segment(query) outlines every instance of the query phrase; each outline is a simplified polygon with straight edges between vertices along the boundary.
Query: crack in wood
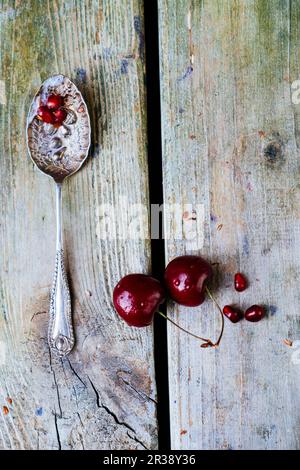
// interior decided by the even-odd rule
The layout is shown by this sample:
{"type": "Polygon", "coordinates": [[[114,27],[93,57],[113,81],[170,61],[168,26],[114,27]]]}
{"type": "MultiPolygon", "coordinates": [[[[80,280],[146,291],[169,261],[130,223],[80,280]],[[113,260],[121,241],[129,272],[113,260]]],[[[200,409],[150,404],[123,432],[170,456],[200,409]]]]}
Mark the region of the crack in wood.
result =
{"type": "Polygon", "coordinates": [[[62,410],[60,398],[60,394],[58,385],[55,372],[52,365],[52,359],[50,347],[48,346],[49,355],[49,359],[50,369],[52,373],[53,377],[53,380],[55,385],[57,398],[59,410],[59,414],[58,417],[61,418],[62,418],[63,414],[62,415],[62,410]]]}
{"type": "Polygon", "coordinates": [[[58,423],[57,421],[59,417],[53,410],[52,412],[54,416],[54,421],[56,433],[58,445],[58,450],[62,450],[61,439],[60,440],[60,435],[58,427],[58,423]]]}
{"type": "Polygon", "coordinates": [[[97,407],[100,408],[104,409],[113,419],[118,426],[123,426],[129,430],[130,431],[134,433],[134,436],[132,436],[127,432],[128,437],[129,437],[139,444],[144,448],[148,450],[146,446],[136,437],[136,431],[129,425],[125,422],[124,421],[120,421],[116,414],[100,401],[100,396],[98,391],[89,376],[88,375],[88,379],[94,392],[96,396],[96,399],[97,407]]]}
{"type": "Polygon", "coordinates": [[[77,417],[78,416],[80,423],[83,429],[85,427],[82,420],[79,412],[76,412],[77,417]]]}
{"type": "Polygon", "coordinates": [[[32,322],[35,317],[42,314],[46,314],[48,312],[44,311],[37,311],[39,312],[35,312],[32,316],[30,321],[32,322]]]}
{"type": "Polygon", "coordinates": [[[83,380],[75,370],[70,361],[68,357],[66,358],[70,368],[73,373],[82,384],[86,389],[87,387],[84,381],[83,380]]]}
{"type": "Polygon", "coordinates": [[[146,399],[154,403],[155,404],[157,404],[157,401],[151,397],[146,394],[145,392],[137,390],[132,384],[121,376],[118,377],[123,381],[123,383],[134,391],[139,397],[143,399],[143,401],[146,399]]]}
{"type": "Polygon", "coordinates": [[[128,437],[136,442],[142,446],[145,450],[149,450],[144,444],[143,442],[138,439],[135,435],[133,436],[130,435],[128,431],[127,432],[128,437]]]}

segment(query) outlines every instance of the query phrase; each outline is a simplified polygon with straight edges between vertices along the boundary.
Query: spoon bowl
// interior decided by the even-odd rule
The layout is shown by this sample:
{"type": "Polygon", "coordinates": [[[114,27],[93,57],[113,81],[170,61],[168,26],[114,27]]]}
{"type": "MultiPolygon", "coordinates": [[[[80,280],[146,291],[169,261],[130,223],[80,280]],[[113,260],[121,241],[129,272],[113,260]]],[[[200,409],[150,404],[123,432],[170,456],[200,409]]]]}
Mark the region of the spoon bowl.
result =
{"type": "Polygon", "coordinates": [[[36,94],[31,104],[27,120],[27,141],[29,153],[36,166],[44,173],[50,176],[57,182],[61,183],[66,177],[70,176],[80,169],[83,163],[87,158],[90,145],[90,138],[91,132],[90,121],[87,107],[81,94],[75,84],[68,78],[63,75],[56,75],[48,78],[42,85],[36,94]],[[67,113],[67,117],[61,125],[57,126],[43,122],[37,116],[37,112],[40,105],[46,104],[47,96],[54,94],[62,96],[64,100],[64,108],[67,113]]]}

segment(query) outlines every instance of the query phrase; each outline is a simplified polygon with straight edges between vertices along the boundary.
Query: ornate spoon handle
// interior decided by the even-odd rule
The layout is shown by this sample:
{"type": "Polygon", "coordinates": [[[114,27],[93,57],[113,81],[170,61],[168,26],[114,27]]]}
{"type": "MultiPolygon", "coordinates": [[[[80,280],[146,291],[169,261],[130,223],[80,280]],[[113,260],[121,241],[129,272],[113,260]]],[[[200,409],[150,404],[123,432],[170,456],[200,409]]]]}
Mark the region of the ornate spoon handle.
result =
{"type": "Polygon", "coordinates": [[[56,182],[56,206],[57,230],[56,261],[54,278],[50,301],[50,316],[48,336],[49,345],[52,351],[62,357],[70,353],[75,343],[72,321],[71,304],[70,292],[64,264],[64,259],[62,235],[62,212],[61,208],[62,190],[62,185],[56,182]]]}

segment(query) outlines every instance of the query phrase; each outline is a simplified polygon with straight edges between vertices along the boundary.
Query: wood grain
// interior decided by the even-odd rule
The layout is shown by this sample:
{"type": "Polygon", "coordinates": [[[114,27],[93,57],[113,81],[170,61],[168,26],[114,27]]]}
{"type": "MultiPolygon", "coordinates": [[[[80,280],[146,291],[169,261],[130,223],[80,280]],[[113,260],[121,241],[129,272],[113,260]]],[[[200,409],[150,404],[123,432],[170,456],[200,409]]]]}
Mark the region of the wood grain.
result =
{"type": "MultiPolygon", "coordinates": [[[[300,449],[300,382],[298,353],[300,332],[299,317],[300,242],[299,141],[299,106],[291,103],[291,83],[300,77],[299,62],[300,1],[289,2],[256,0],[242,1],[159,0],[160,48],[164,191],[165,202],[181,204],[183,217],[176,223],[169,224],[169,238],[166,242],[168,260],[182,253],[201,253],[215,264],[214,293],[222,305],[235,304],[244,309],[255,303],[266,305],[268,316],[258,325],[243,321],[236,325],[226,323],[225,336],[219,350],[201,350],[197,341],[174,330],[172,325],[168,327],[171,428],[172,448],[177,449],[300,449]],[[249,289],[241,295],[233,290],[233,273],[243,271],[250,281],[249,289]],[[286,337],[295,343],[293,348],[282,342],[286,337]],[[197,224],[198,214],[203,221],[197,224]],[[197,234],[191,239],[193,229],[197,234]]],[[[181,308],[170,305],[169,314],[190,330],[216,338],[219,327],[216,311],[208,300],[203,306],[193,309],[181,308]]]]}
{"type": "MultiPolygon", "coordinates": [[[[143,18],[142,3],[137,0],[48,0],[2,0],[0,4],[1,97],[0,102],[1,190],[1,239],[0,390],[0,449],[152,449],[157,447],[156,404],[152,329],[132,330],[117,318],[111,303],[112,289],[119,278],[129,272],[145,272],[149,270],[150,247],[141,234],[130,240],[124,229],[128,227],[121,196],[131,204],[148,205],[145,112],[143,18]],[[25,142],[26,115],[33,95],[45,78],[58,72],[63,73],[75,81],[86,99],[91,116],[93,146],[89,160],[81,171],[65,183],[63,190],[64,233],[72,296],[77,343],[75,350],[63,361],[50,356],[46,338],[49,300],[55,259],[55,212],[54,184],[34,167],[27,154],[25,142]],[[104,238],[106,219],[114,214],[110,205],[115,205],[115,224],[111,225],[109,239],[104,238]]],[[[139,211],[129,217],[137,224],[144,220],[139,211]]]]}

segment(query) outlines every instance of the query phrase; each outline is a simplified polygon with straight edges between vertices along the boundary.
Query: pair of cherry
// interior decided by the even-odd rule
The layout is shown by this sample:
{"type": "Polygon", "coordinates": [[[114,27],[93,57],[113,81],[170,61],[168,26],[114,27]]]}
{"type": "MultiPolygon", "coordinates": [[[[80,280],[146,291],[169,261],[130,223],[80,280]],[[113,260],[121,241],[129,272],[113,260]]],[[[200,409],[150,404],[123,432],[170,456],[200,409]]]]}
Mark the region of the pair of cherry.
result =
{"type": "Polygon", "coordinates": [[[194,334],[186,330],[172,320],[163,313],[159,311],[159,307],[166,299],[166,290],[170,298],[179,304],[192,307],[200,305],[205,301],[205,292],[214,300],[210,292],[206,286],[206,281],[212,277],[212,266],[202,258],[197,256],[180,256],[171,261],[166,268],[164,276],[164,285],[158,280],[148,275],[142,274],[130,274],[122,278],[118,283],[114,289],[113,296],[113,302],[117,312],[130,326],[143,327],[150,325],[156,312],[187,333],[203,341],[202,347],[217,346],[221,339],[223,332],[224,324],[224,320],[221,308],[217,304],[222,320],[222,326],[221,333],[218,340],[214,343],[210,340],[194,334]]]}
{"type": "MultiPolygon", "coordinates": [[[[265,315],[265,311],[263,307],[258,305],[253,305],[245,311],[244,318],[251,322],[257,322],[261,320],[265,315]]],[[[232,323],[236,323],[241,320],[243,316],[241,312],[233,307],[228,305],[223,307],[223,313],[232,323]]],[[[234,279],[234,284],[236,291],[240,292],[244,291],[247,287],[247,281],[242,273],[236,273],[234,279]]]]}
{"type": "Polygon", "coordinates": [[[37,113],[37,117],[44,122],[47,123],[58,126],[60,126],[66,118],[67,114],[66,110],[63,107],[64,103],[64,99],[61,95],[52,94],[48,96],[46,104],[39,106],[37,113]]]}

